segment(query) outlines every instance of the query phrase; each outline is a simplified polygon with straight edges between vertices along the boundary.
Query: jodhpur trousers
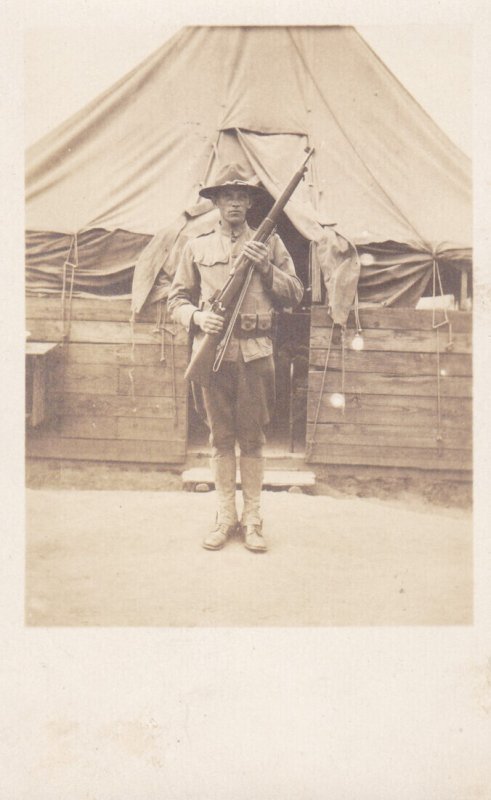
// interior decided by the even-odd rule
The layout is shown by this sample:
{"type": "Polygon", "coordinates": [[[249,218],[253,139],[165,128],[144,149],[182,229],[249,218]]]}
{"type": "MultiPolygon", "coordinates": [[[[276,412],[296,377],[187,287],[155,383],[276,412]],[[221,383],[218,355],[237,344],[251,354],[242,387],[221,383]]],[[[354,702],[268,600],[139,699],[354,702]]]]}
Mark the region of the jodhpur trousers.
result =
{"type": "Polygon", "coordinates": [[[235,451],[235,442],[239,443],[241,455],[257,457],[262,456],[262,448],[265,441],[264,428],[270,420],[275,402],[275,377],[273,356],[267,356],[245,363],[240,353],[237,361],[223,361],[218,373],[214,374],[209,387],[203,389],[203,396],[210,432],[210,441],[214,453],[226,454],[235,451]]]}
{"type": "Polygon", "coordinates": [[[236,467],[235,444],[240,443],[240,470],[243,500],[242,525],[261,524],[260,501],[264,469],[262,450],[265,441],[264,428],[269,421],[273,410],[275,399],[274,364],[273,356],[267,356],[245,363],[240,355],[237,362],[223,361],[219,372],[215,374],[209,387],[203,389],[203,397],[209,425],[212,450],[211,464],[214,476],[218,502],[217,521],[231,526],[237,522],[236,497],[236,467]]]}

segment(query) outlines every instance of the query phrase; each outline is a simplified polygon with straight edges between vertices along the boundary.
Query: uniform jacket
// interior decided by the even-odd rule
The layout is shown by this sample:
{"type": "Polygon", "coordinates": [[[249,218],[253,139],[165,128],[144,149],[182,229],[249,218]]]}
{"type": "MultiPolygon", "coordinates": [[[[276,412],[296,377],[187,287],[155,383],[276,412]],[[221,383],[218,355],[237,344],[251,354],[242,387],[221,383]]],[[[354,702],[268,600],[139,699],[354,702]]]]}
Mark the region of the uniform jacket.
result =
{"type": "MultiPolygon", "coordinates": [[[[193,349],[197,347],[204,334],[193,325],[192,318],[195,311],[210,308],[210,297],[225,284],[235,259],[241,252],[245,243],[253,238],[254,232],[247,224],[238,239],[232,243],[230,235],[224,232],[219,223],[213,230],[190,240],[184,248],[168,298],[168,308],[174,319],[195,335],[193,349]]],[[[264,276],[255,271],[241,309],[242,314],[266,314],[279,307],[295,307],[303,297],[303,285],[296,275],[293,262],[278,234],[273,234],[268,241],[270,271],[264,276]]],[[[272,340],[267,334],[249,338],[232,337],[224,357],[228,360],[236,360],[240,350],[245,362],[272,354],[272,340]]]]}

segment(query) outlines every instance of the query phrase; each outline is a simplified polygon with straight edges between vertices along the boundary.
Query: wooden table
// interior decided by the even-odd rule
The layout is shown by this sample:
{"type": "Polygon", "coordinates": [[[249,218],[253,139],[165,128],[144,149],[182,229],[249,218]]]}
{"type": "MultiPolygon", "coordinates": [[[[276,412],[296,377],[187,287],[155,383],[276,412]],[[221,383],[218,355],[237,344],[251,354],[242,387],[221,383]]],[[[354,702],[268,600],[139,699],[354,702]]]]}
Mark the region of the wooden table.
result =
{"type": "Polygon", "coordinates": [[[26,419],[29,427],[36,427],[49,418],[49,405],[48,401],[49,387],[50,357],[59,345],[55,342],[46,342],[26,341],[26,419]]]}

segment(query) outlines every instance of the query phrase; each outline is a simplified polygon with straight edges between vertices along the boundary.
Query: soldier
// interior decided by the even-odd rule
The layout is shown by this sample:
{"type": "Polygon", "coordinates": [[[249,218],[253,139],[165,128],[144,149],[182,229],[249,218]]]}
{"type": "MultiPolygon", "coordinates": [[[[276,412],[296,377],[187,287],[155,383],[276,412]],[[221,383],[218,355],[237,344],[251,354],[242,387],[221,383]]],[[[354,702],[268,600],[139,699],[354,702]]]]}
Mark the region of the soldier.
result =
{"type": "Polygon", "coordinates": [[[303,296],[303,285],[296,275],[292,259],[278,235],[274,233],[266,244],[252,241],[253,233],[246,220],[247,211],[262,190],[250,182],[239,164],[230,164],[219,173],[215,184],[201,189],[200,195],[212,200],[220,213],[220,220],[212,230],[189,241],[184,248],[168,298],[168,307],[174,318],[195,336],[194,348],[205,333],[214,334],[223,330],[223,318],[210,310],[210,297],[224,285],[236,257],[243,251],[256,268],[219,371],[212,375],[210,385],[202,389],[212,449],[211,463],[218,500],[218,508],[215,526],[203,539],[205,549],[219,550],[238,526],[236,504],[236,440],[240,448],[240,470],[243,499],[242,525],[245,547],[259,553],[268,549],[262,531],[260,500],[264,469],[263,446],[265,440],[264,429],[271,417],[275,400],[275,382],[272,339],[275,308],[296,306],[303,296]]]}

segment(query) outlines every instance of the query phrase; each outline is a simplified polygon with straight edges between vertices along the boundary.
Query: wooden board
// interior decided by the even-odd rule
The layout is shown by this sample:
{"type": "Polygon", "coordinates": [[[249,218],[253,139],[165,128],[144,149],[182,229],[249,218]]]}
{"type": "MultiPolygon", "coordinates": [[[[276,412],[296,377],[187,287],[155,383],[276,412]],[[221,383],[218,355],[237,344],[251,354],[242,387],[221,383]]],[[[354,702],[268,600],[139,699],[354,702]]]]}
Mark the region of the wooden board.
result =
{"type": "Polygon", "coordinates": [[[323,465],[317,463],[316,472],[318,479],[322,476],[328,480],[331,475],[336,478],[356,476],[359,480],[379,480],[383,481],[387,479],[401,481],[407,478],[427,481],[428,485],[432,484],[457,483],[472,483],[472,470],[448,469],[425,469],[424,466],[412,467],[387,465],[377,466],[367,464],[357,465],[336,463],[323,465]]]}
{"type": "MultiPolygon", "coordinates": [[[[164,351],[164,362],[161,361],[162,352],[160,344],[138,344],[133,348],[131,344],[95,343],[78,343],[68,342],[62,348],[64,357],[71,363],[86,364],[90,363],[109,364],[117,364],[126,366],[139,365],[152,365],[157,366],[163,363],[171,363],[172,355],[170,345],[167,341],[164,351]]],[[[184,345],[174,345],[174,358],[176,366],[184,370],[188,362],[188,347],[184,345]]]]}
{"type": "MultiPolygon", "coordinates": [[[[155,418],[174,418],[174,403],[172,397],[142,396],[133,397],[124,395],[113,395],[82,393],[59,393],[56,398],[57,413],[61,415],[80,416],[122,417],[155,418]]],[[[178,417],[182,420],[187,404],[185,396],[177,399],[177,409],[178,417]]]]}
{"type": "MultiPolygon", "coordinates": [[[[387,373],[405,376],[429,375],[436,376],[438,368],[449,376],[472,376],[472,359],[471,355],[448,353],[442,353],[438,359],[436,353],[392,352],[366,351],[356,352],[347,348],[344,359],[344,367],[346,371],[387,373]]],[[[324,368],[327,352],[326,348],[310,350],[310,366],[324,368]]],[[[342,369],[342,353],[338,348],[329,353],[328,367],[342,369]]]]}
{"type": "MultiPolygon", "coordinates": [[[[355,394],[375,394],[404,395],[413,396],[424,395],[437,396],[437,378],[429,375],[404,376],[376,373],[367,373],[345,372],[344,389],[346,393],[355,394]]],[[[469,379],[458,377],[441,377],[440,382],[440,392],[441,396],[470,398],[472,393],[472,383],[469,379]]],[[[340,392],[342,387],[342,371],[328,369],[325,381],[324,389],[325,393],[340,392]]],[[[309,391],[314,397],[318,397],[321,388],[323,377],[322,371],[309,370],[309,391]]]]}
{"type": "Polygon", "coordinates": [[[439,452],[428,448],[404,447],[388,447],[356,445],[322,444],[315,444],[311,452],[307,452],[306,463],[312,463],[407,467],[423,469],[472,470],[472,455],[470,450],[443,449],[439,452]]]}
{"type": "MultiPolygon", "coordinates": [[[[405,427],[397,425],[371,424],[355,424],[347,422],[329,423],[318,423],[315,429],[315,442],[330,444],[377,445],[385,447],[413,447],[435,449],[445,448],[458,449],[470,449],[472,445],[472,435],[470,431],[461,430],[446,426],[441,427],[442,442],[437,441],[438,430],[435,419],[435,425],[405,427]]],[[[307,442],[311,442],[314,432],[314,425],[310,423],[307,427],[307,442]]]]}
{"type": "Polygon", "coordinates": [[[165,441],[170,440],[183,439],[179,434],[178,425],[179,417],[174,424],[174,418],[140,418],[136,417],[64,416],[59,423],[58,431],[61,436],[67,438],[112,439],[165,441]]]}
{"type": "MultiPolygon", "coordinates": [[[[274,489],[294,487],[309,489],[315,487],[315,473],[303,470],[279,470],[265,470],[263,481],[263,489],[274,489]]],[[[194,490],[198,484],[204,484],[211,489],[215,484],[211,469],[204,467],[197,467],[184,471],[182,474],[183,487],[189,490],[194,490]]],[[[240,470],[236,472],[236,488],[241,488],[240,470]]]]}
{"type": "MultiPolygon", "coordinates": [[[[342,422],[364,424],[383,424],[398,425],[403,428],[413,426],[433,427],[437,418],[437,400],[435,396],[381,395],[353,395],[347,394],[344,412],[332,406],[330,394],[326,392],[321,400],[318,422],[342,422]]],[[[465,398],[443,397],[441,401],[441,416],[446,425],[458,429],[470,431],[472,427],[472,400],[465,398]]],[[[312,423],[317,415],[318,396],[311,393],[308,398],[307,418],[312,423]]]]}
{"type": "MultiPolygon", "coordinates": [[[[433,312],[428,310],[419,310],[403,308],[380,308],[360,309],[359,316],[364,336],[366,330],[387,328],[403,331],[415,330],[424,331],[431,331],[433,324],[433,312]]],[[[468,333],[472,332],[472,313],[459,311],[448,311],[447,315],[454,332],[468,333]]],[[[314,305],[311,310],[311,326],[331,328],[333,319],[328,315],[326,307],[314,305]]],[[[348,319],[347,326],[353,336],[356,329],[355,313],[351,312],[348,319]]],[[[440,310],[435,312],[435,323],[438,324],[445,320],[444,313],[440,310]]]]}
{"type": "Polygon", "coordinates": [[[29,426],[33,428],[39,425],[47,423],[52,416],[53,409],[52,394],[53,376],[56,372],[57,354],[58,344],[36,342],[26,342],[26,385],[27,419],[29,426]]]}
{"type": "Polygon", "coordinates": [[[153,396],[173,396],[174,387],[173,382],[175,378],[176,395],[180,397],[186,397],[188,393],[188,385],[184,378],[183,370],[176,368],[174,379],[170,364],[155,366],[118,367],[118,394],[123,394],[153,396]]]}
{"type": "MultiPolygon", "coordinates": [[[[437,334],[440,342],[440,352],[445,354],[449,339],[446,331],[430,331],[386,329],[363,330],[364,351],[372,350],[398,352],[437,353],[437,334]]],[[[472,353],[472,338],[470,333],[454,333],[452,337],[452,347],[450,353],[472,353]]],[[[327,348],[331,330],[321,327],[311,327],[311,348],[327,348]]],[[[353,329],[346,336],[346,351],[351,348],[351,344],[355,333],[353,329]]],[[[332,348],[334,350],[342,348],[340,340],[333,337],[332,348]]]]}
{"type": "MultiPolygon", "coordinates": [[[[131,316],[131,301],[127,299],[96,297],[92,298],[72,298],[71,308],[67,297],[65,305],[65,320],[69,315],[74,320],[129,321],[131,316]]],[[[61,302],[61,297],[42,297],[26,296],[26,316],[32,319],[61,320],[63,312],[61,302]]],[[[151,304],[135,317],[137,322],[155,322],[158,314],[157,304],[151,304]]]]}
{"type": "MultiPolygon", "coordinates": [[[[179,411],[175,418],[140,418],[120,417],[116,418],[117,428],[116,438],[120,439],[135,439],[144,441],[148,440],[165,442],[169,440],[181,439],[182,422],[184,421],[182,410],[179,419],[179,411]]],[[[183,448],[185,444],[185,435],[182,435],[183,448]]]]}
{"type": "Polygon", "coordinates": [[[167,321],[175,336],[166,331],[164,338],[164,360],[162,360],[162,332],[156,329],[157,307],[147,309],[130,326],[130,300],[73,298],[68,339],[60,341],[69,323],[62,324],[60,298],[28,298],[26,304],[28,328],[36,339],[48,342],[61,341],[51,386],[56,395],[53,404],[57,414],[56,424],[29,437],[26,450],[30,456],[100,460],[131,461],[161,463],[180,463],[185,459],[187,432],[187,405],[188,387],[183,378],[189,355],[188,335],[182,327],[167,321]],[[177,401],[174,405],[173,376],[175,372],[177,401]]]}
{"type": "MultiPolygon", "coordinates": [[[[319,415],[319,440],[312,453],[313,463],[363,465],[459,471],[471,469],[469,442],[472,428],[471,374],[472,316],[458,311],[449,313],[453,334],[453,350],[445,351],[449,331],[443,326],[437,334],[432,328],[433,312],[380,308],[359,310],[365,346],[360,354],[348,348],[355,332],[354,317],[350,316],[345,363],[346,410],[340,422],[340,412],[330,406],[330,393],[340,390],[341,369],[339,327],[334,328],[339,340],[333,343],[326,388],[319,415]],[[440,378],[442,423],[447,439],[442,447],[424,437],[432,437],[436,422],[436,357],[437,335],[441,351],[439,367],[448,373],[440,378]]],[[[158,307],[147,308],[131,329],[129,299],[73,298],[69,340],[62,345],[64,392],[58,391],[56,407],[60,414],[61,434],[40,436],[35,432],[28,439],[28,454],[35,456],[102,460],[178,463],[184,459],[188,386],[182,379],[189,352],[188,336],[181,327],[173,324],[178,401],[178,423],[175,429],[168,334],[166,338],[167,364],[160,364],[161,334],[155,331],[158,307]]],[[[308,415],[311,422],[315,414],[330,327],[325,308],[313,307],[311,325],[311,373],[309,377],[308,415]]],[[[60,297],[27,298],[28,327],[35,339],[54,343],[63,337],[60,297]]],[[[436,311],[435,320],[442,321],[443,314],[436,311]]]]}
{"type": "Polygon", "coordinates": [[[56,431],[60,437],[69,438],[98,439],[102,439],[117,438],[117,419],[97,416],[67,416],[65,415],[58,420],[56,427],[56,431]]]}
{"type": "Polygon", "coordinates": [[[119,461],[149,463],[182,463],[185,459],[185,444],[183,440],[165,442],[106,439],[66,438],[55,436],[49,436],[41,437],[33,435],[27,438],[26,447],[27,455],[31,457],[56,458],[79,460],[119,461]]]}
{"type": "Polygon", "coordinates": [[[32,370],[31,407],[29,419],[29,423],[32,427],[36,427],[43,422],[47,414],[48,370],[48,364],[46,358],[42,357],[40,358],[35,358],[32,370]]]}
{"type": "Polygon", "coordinates": [[[43,357],[52,352],[59,346],[55,343],[51,343],[34,341],[26,341],[25,348],[25,353],[27,358],[34,357],[43,357]]]}
{"type": "MultiPolygon", "coordinates": [[[[72,321],[69,330],[68,341],[72,342],[128,344],[147,344],[156,345],[160,344],[161,338],[160,332],[155,330],[155,325],[147,322],[142,323],[138,322],[133,327],[127,322],[97,321],[72,321]]],[[[44,341],[62,341],[64,328],[60,320],[38,320],[27,318],[28,328],[34,338],[44,341]]],[[[188,335],[181,326],[174,325],[175,334],[174,339],[175,344],[188,345],[188,335]]],[[[167,341],[171,334],[167,334],[167,341]]]]}
{"type": "Polygon", "coordinates": [[[59,392],[66,392],[100,394],[117,394],[119,382],[119,367],[114,364],[75,364],[59,362],[53,372],[53,390],[59,392]]]}
{"type": "Polygon", "coordinates": [[[332,324],[325,308],[313,307],[311,317],[310,368],[308,381],[307,440],[312,436],[313,420],[317,417],[316,441],[308,458],[314,463],[357,465],[442,470],[470,470],[472,465],[472,317],[470,313],[448,312],[452,336],[447,325],[433,330],[433,321],[440,322],[445,318],[441,312],[375,308],[359,310],[364,346],[362,351],[354,351],[351,346],[356,331],[354,315],[350,315],[345,340],[344,365],[341,356],[342,345],[340,327],[335,325],[323,395],[319,403],[319,395],[332,324]],[[344,367],[345,412],[332,406],[330,395],[341,392],[344,367]],[[440,393],[440,420],[443,442],[437,441],[438,405],[438,388],[440,393]]]}

